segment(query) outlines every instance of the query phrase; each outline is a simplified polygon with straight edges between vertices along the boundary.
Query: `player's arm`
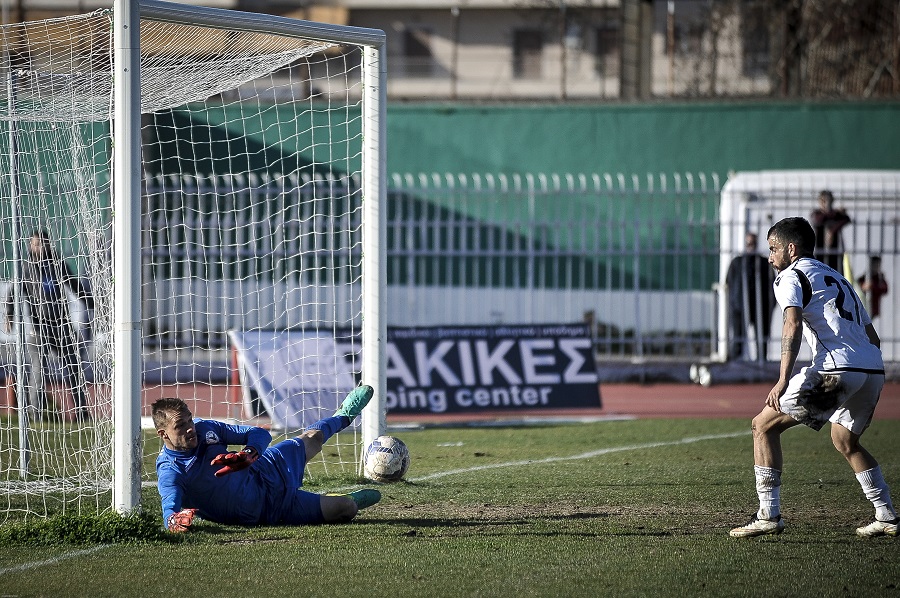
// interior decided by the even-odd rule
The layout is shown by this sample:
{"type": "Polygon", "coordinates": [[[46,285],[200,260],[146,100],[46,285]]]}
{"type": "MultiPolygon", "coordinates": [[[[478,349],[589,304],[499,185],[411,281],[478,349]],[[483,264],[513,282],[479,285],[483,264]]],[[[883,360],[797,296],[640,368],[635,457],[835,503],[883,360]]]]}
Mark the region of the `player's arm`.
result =
{"type": "MultiPolygon", "coordinates": [[[[12,326],[14,322],[15,310],[15,290],[12,285],[10,285],[5,303],[5,315],[6,313],[5,328],[6,331],[12,331],[12,326]]],[[[22,301],[22,311],[24,312],[27,299],[24,292],[28,285],[20,284],[19,288],[23,291],[20,295],[20,301],[22,301]]]]}
{"type": "Polygon", "coordinates": [[[780,411],[780,397],[784,394],[800,351],[803,335],[803,329],[802,308],[795,306],[789,306],[784,309],[781,348],[781,358],[779,372],[779,379],[767,397],[766,404],[777,411],[780,411]]]}
{"type": "Polygon", "coordinates": [[[836,232],[851,222],[851,218],[847,212],[844,208],[839,208],[835,211],[837,218],[837,222],[834,229],[836,232]]]}
{"type": "Polygon", "coordinates": [[[88,309],[92,310],[95,308],[93,296],[83,281],[79,278],[66,261],[61,260],[61,264],[63,272],[63,281],[77,297],[83,301],[88,309]]]}
{"type": "Polygon", "coordinates": [[[167,468],[160,468],[158,472],[157,488],[161,498],[164,526],[169,532],[182,533],[189,531],[198,509],[182,509],[182,492],[176,480],[177,473],[167,468]]]}
{"type": "Polygon", "coordinates": [[[271,434],[266,430],[261,428],[248,426],[234,426],[223,424],[223,437],[226,444],[245,444],[244,448],[236,452],[229,452],[217,455],[210,464],[220,468],[214,473],[217,478],[250,467],[259,457],[271,441],[271,434]]]}
{"type": "Polygon", "coordinates": [[[264,452],[271,442],[272,438],[271,434],[265,429],[257,427],[250,427],[246,434],[246,438],[242,441],[245,445],[245,448],[252,448],[258,453],[264,452]]]}
{"type": "Polygon", "coordinates": [[[215,425],[215,430],[221,440],[222,443],[228,446],[235,445],[241,445],[245,447],[252,447],[256,452],[260,453],[264,452],[271,442],[272,436],[266,429],[254,426],[238,425],[227,424],[223,422],[208,420],[211,424],[215,425]]]}

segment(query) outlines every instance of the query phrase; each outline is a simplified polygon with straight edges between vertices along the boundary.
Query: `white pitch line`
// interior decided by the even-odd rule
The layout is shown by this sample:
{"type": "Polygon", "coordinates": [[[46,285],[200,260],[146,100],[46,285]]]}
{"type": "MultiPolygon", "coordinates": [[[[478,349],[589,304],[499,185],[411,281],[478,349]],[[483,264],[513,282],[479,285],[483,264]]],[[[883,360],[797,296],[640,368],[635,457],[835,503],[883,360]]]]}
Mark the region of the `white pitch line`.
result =
{"type": "Polygon", "coordinates": [[[111,546],[107,544],[97,546],[60,555],[54,558],[41,561],[26,563],[12,567],[0,569],[0,576],[10,573],[15,573],[23,571],[56,564],[64,560],[87,555],[111,546]]]}
{"type": "MultiPolygon", "coordinates": [[[[750,434],[750,430],[745,431],[721,434],[688,437],[673,441],[663,441],[613,447],[595,450],[575,455],[560,457],[549,457],[541,459],[523,460],[484,465],[438,472],[415,478],[409,478],[409,482],[414,483],[431,480],[453,475],[501,468],[567,461],[580,460],[607,454],[635,450],[690,444],[710,440],[734,438],[750,434]]],[[[344,492],[361,486],[357,483],[356,485],[333,489],[332,492],[344,492]]]]}
{"type": "MultiPolygon", "coordinates": [[[[604,448],[564,457],[549,457],[541,459],[513,461],[444,471],[410,479],[412,483],[432,480],[452,475],[509,467],[577,460],[581,460],[611,453],[689,444],[710,440],[734,438],[750,434],[749,430],[722,434],[688,437],[673,441],[663,441],[604,448]]],[[[110,546],[108,544],[61,555],[53,559],[19,565],[15,567],[0,569],[0,575],[17,572],[54,564],[64,560],[89,554],[110,546]]],[[[335,489],[334,491],[345,491],[359,486],[358,485],[335,489]]]]}
{"type": "Polygon", "coordinates": [[[674,441],[664,441],[605,448],[565,457],[549,457],[541,459],[532,459],[484,465],[439,472],[411,479],[408,481],[415,482],[427,481],[451,475],[509,467],[577,460],[581,460],[607,454],[627,451],[689,444],[709,440],[733,438],[750,434],[746,431],[723,434],[689,437],[674,441]]]}

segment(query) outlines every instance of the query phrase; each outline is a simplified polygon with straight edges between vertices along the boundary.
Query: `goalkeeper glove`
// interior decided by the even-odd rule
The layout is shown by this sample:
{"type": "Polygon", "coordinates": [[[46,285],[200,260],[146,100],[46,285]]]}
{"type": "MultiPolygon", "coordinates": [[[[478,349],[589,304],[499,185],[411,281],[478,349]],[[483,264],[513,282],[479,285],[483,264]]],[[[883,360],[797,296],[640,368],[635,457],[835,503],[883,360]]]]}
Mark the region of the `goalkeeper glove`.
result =
{"type": "Polygon", "coordinates": [[[172,532],[181,533],[189,531],[196,513],[197,509],[190,508],[192,509],[184,509],[169,516],[167,520],[167,529],[172,532]]]}
{"type": "Polygon", "coordinates": [[[259,453],[252,447],[246,447],[239,452],[230,452],[217,455],[211,462],[211,465],[218,466],[223,466],[215,472],[215,477],[221,477],[228,474],[248,468],[253,463],[258,459],[259,453]]]}

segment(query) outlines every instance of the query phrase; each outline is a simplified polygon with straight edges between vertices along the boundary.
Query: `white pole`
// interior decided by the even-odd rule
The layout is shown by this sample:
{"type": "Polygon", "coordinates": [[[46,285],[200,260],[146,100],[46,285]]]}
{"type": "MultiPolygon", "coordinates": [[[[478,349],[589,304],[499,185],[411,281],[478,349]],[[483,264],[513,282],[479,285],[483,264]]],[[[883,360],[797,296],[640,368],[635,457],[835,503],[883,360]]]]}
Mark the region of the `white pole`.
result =
{"type": "MultiPolygon", "coordinates": [[[[15,336],[15,379],[18,410],[20,477],[25,478],[29,469],[31,453],[28,431],[29,423],[27,406],[28,402],[26,380],[26,363],[24,310],[22,290],[24,272],[21,251],[22,242],[21,201],[18,182],[18,154],[16,110],[16,80],[7,54],[5,61],[8,70],[7,87],[9,126],[9,142],[10,164],[9,179],[12,219],[12,255],[14,267],[12,290],[14,312],[13,316],[12,329],[15,336]]],[[[41,378],[34,373],[36,368],[42,367],[41,363],[30,363],[31,377],[30,384],[34,385],[36,380],[41,378]]],[[[39,395],[41,390],[37,389],[34,394],[39,395]]],[[[45,407],[39,404],[35,408],[45,407]]]]}
{"type": "Polygon", "coordinates": [[[364,47],[363,104],[363,145],[362,149],[363,189],[362,328],[362,381],[375,389],[375,396],[363,413],[362,426],[363,447],[373,440],[384,433],[386,426],[384,403],[386,388],[386,343],[387,329],[385,317],[386,309],[386,193],[386,75],[385,44],[364,47]]]}
{"type": "Polygon", "coordinates": [[[738,194],[732,190],[732,185],[727,181],[720,194],[720,204],[719,208],[720,220],[720,256],[718,290],[717,331],[717,351],[712,357],[713,361],[728,361],[729,330],[728,297],[726,282],[728,268],[733,255],[731,251],[734,247],[731,241],[734,231],[734,225],[735,205],[738,200],[738,194]]]}
{"type": "Polygon", "coordinates": [[[114,372],[113,376],[114,460],[113,505],[117,512],[125,514],[140,506],[141,449],[140,410],[142,367],[141,361],[140,250],[141,163],[140,150],[140,13],[138,0],[114,0],[114,42],[113,195],[114,219],[113,233],[114,265],[114,372]]]}

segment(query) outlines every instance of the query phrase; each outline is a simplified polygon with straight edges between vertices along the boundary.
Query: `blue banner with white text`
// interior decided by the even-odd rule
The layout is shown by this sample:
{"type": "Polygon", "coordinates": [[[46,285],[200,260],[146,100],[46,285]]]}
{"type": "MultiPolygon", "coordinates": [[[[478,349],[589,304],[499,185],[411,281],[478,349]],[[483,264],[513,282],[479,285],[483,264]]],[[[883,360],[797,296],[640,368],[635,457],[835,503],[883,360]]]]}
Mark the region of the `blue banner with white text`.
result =
{"type": "Polygon", "coordinates": [[[522,325],[389,328],[387,348],[387,395],[384,400],[389,413],[470,413],[482,411],[504,411],[598,407],[601,403],[592,343],[588,326],[580,324],[522,325]]]}

